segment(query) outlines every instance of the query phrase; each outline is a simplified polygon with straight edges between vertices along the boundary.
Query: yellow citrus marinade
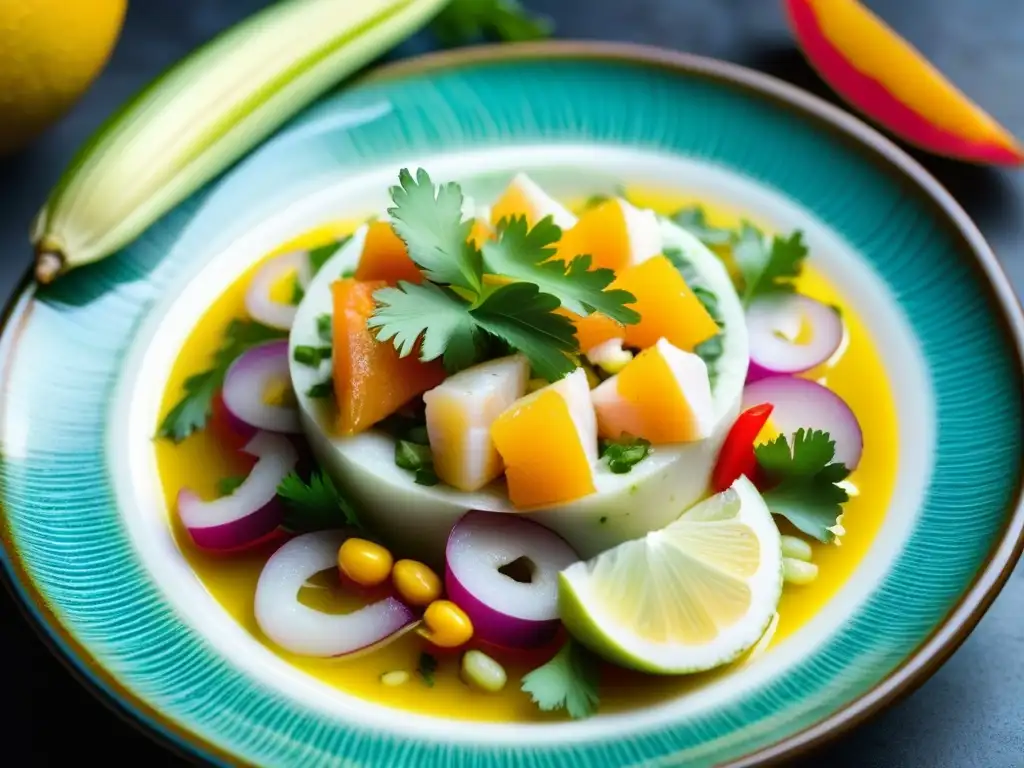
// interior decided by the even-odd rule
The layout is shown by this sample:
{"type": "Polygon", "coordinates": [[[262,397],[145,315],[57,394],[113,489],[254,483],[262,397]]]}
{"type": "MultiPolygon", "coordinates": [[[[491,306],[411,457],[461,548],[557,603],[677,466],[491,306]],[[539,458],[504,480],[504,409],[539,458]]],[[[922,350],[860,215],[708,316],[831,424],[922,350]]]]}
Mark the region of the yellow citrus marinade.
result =
{"type": "MultiPolygon", "coordinates": [[[[780,643],[814,616],[848,579],[871,544],[883,520],[895,482],[898,455],[896,417],[892,393],[878,352],[862,323],[836,290],[810,265],[799,280],[800,292],[841,308],[849,339],[839,358],[808,375],[828,385],[851,406],[863,429],[865,447],[861,464],[851,478],[851,499],[845,506],[842,546],[813,544],[813,560],[819,567],[819,577],[810,586],[786,585],[771,646],[780,643]]],[[[403,669],[413,674],[423,645],[413,633],[382,649],[352,660],[325,660],[297,657],[276,649],[279,654],[300,669],[349,694],[390,706],[441,716],[490,721],[531,721],[564,719],[564,713],[543,714],[518,687],[519,677],[545,660],[551,651],[494,653],[508,673],[509,683],[500,695],[472,692],[458,679],[458,653],[440,656],[433,687],[426,686],[415,674],[405,684],[391,688],[380,683],[382,673],[403,669]]],[[[172,513],[169,518],[181,551],[213,597],[244,627],[262,640],[253,615],[253,597],[260,570],[276,543],[243,554],[213,555],[197,550],[172,513]]],[[[246,465],[210,431],[196,433],[178,445],[159,438],[154,444],[167,509],[173,511],[179,488],[188,485],[205,498],[214,498],[219,479],[245,473],[246,465]]],[[[184,379],[207,368],[230,320],[245,316],[243,298],[250,275],[243,275],[207,312],[180,351],[163,398],[161,417],[182,397],[184,379]]],[[[602,679],[600,711],[615,711],[679,695],[728,672],[729,668],[697,676],[669,678],[651,677],[606,666],[602,679]]],[[[301,599],[308,604],[335,612],[354,608],[358,598],[342,594],[330,573],[302,591],[301,599]]],[[[667,213],[693,202],[694,198],[645,190],[629,190],[633,203],[667,213]]],[[[321,227],[277,248],[271,255],[331,242],[352,227],[337,223],[321,227]]],[[[735,227],[740,217],[726,208],[701,200],[712,224],[735,227]]]]}

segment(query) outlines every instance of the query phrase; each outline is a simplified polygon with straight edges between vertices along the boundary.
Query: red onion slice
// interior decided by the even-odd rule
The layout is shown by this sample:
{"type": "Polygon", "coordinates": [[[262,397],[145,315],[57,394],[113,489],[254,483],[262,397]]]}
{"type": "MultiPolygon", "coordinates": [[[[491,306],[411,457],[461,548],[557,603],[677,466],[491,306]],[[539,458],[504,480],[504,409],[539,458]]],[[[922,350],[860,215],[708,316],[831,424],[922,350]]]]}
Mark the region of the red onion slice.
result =
{"type": "Polygon", "coordinates": [[[230,415],[244,424],[257,429],[289,433],[301,433],[297,406],[274,405],[265,402],[265,394],[270,387],[275,385],[291,388],[287,340],[267,342],[249,349],[235,360],[226,373],[222,393],[223,402],[230,415]]]}
{"type": "Polygon", "coordinates": [[[558,573],[580,559],[561,537],[543,526],[517,515],[471,511],[456,524],[447,541],[445,585],[447,597],[465,611],[473,623],[475,638],[499,646],[518,648],[534,647],[548,642],[556,633],[560,624],[558,609],[558,573]],[[522,582],[500,571],[518,560],[529,574],[529,581],[522,582]]]}
{"type": "Polygon", "coordinates": [[[283,330],[289,330],[294,322],[297,310],[295,305],[282,303],[272,300],[271,295],[273,287],[289,273],[296,274],[300,286],[305,290],[313,276],[307,251],[296,251],[269,260],[261,266],[251,280],[245,295],[245,309],[252,318],[265,325],[283,330]]]}
{"type": "Polygon", "coordinates": [[[749,340],[750,365],[746,382],[750,383],[771,375],[801,373],[825,362],[836,352],[843,340],[844,329],[841,317],[835,309],[807,296],[793,293],[767,296],[755,300],[746,311],[746,318],[749,340]],[[793,341],[800,333],[804,322],[810,326],[810,340],[806,343],[797,343],[793,341]]]}
{"type": "Polygon", "coordinates": [[[769,403],[774,406],[770,419],[772,424],[788,437],[801,428],[827,431],[835,442],[835,461],[843,463],[851,472],[860,461],[863,448],[863,436],[858,420],[847,404],[835,393],[814,381],[790,376],[773,376],[749,385],[744,389],[742,405],[743,410],[758,404],[769,403]]]}
{"type": "Polygon", "coordinates": [[[288,438],[266,432],[258,432],[245,446],[243,451],[258,458],[257,462],[244,482],[230,495],[211,501],[204,501],[192,490],[185,488],[180,490],[177,499],[178,514],[195,544],[203,549],[222,550],[232,549],[255,542],[274,530],[280,523],[283,511],[277,496],[277,487],[286,475],[294,469],[298,459],[296,450],[288,438]]]}
{"type": "Polygon", "coordinates": [[[258,581],[255,597],[255,616],[258,626],[269,639],[285,650],[303,656],[336,657],[377,647],[385,641],[396,637],[417,622],[413,612],[396,598],[391,597],[372,603],[349,614],[328,614],[313,609],[299,602],[298,595],[306,581],[319,572],[337,567],[337,552],[349,533],[340,530],[306,533],[289,541],[276,551],[266,563],[258,581]]]}

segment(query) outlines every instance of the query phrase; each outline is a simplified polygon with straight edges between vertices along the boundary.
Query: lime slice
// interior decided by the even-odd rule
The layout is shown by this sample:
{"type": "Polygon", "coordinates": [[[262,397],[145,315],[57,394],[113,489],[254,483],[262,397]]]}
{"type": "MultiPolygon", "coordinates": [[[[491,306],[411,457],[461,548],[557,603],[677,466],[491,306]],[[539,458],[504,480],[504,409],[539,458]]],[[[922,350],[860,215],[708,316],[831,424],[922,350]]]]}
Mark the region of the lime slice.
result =
{"type": "Polygon", "coordinates": [[[703,671],[731,662],[757,643],[775,615],[782,591],[782,559],[779,533],[761,496],[750,481],[742,476],[731,488],[696,505],[667,527],[634,541],[628,541],[585,562],[577,563],[560,573],[560,609],[563,622],[575,637],[609,660],[626,667],[659,674],[679,674],[703,671]]]}

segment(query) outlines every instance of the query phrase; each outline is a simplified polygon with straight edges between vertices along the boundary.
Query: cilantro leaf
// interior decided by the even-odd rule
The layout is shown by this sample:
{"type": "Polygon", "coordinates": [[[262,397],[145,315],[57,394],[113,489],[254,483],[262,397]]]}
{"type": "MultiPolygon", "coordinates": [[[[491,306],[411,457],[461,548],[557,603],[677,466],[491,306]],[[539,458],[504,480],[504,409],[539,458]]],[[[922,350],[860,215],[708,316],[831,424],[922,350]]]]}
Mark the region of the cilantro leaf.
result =
{"type": "Polygon", "coordinates": [[[351,239],[351,235],[347,235],[334,242],[310,250],[308,254],[311,270],[314,275],[322,268],[327,261],[351,239]]]}
{"type": "Polygon", "coordinates": [[[784,517],[804,533],[828,544],[834,539],[833,529],[842,513],[841,505],[848,500],[848,493],[838,484],[850,474],[844,464],[833,462],[836,445],[826,431],[799,429],[792,435],[792,447],[784,434],[755,448],[755,457],[770,487],[763,495],[766,503],[771,511],[784,517]]]}
{"type": "Polygon", "coordinates": [[[616,441],[602,441],[600,448],[600,457],[608,459],[609,469],[616,474],[626,474],[637,464],[648,456],[651,450],[651,443],[645,439],[628,436],[624,436],[616,441]]]}
{"type": "Polygon", "coordinates": [[[692,205],[681,209],[670,217],[672,221],[693,235],[706,245],[713,246],[727,245],[732,241],[733,233],[731,229],[711,225],[707,222],[705,210],[699,205],[692,205]]]}
{"type": "Polygon", "coordinates": [[[471,312],[477,324],[489,333],[503,340],[527,357],[536,376],[555,382],[576,368],[568,354],[578,350],[574,326],[568,318],[554,312],[560,307],[557,297],[541,292],[533,283],[510,283],[502,286],[487,297],[480,306],[471,312]]]}
{"type": "Polygon", "coordinates": [[[420,360],[429,361],[442,356],[446,370],[450,373],[459,371],[477,362],[482,343],[481,332],[470,311],[470,303],[450,290],[429,283],[417,284],[401,281],[398,288],[382,288],[373,294],[379,306],[368,321],[368,328],[378,328],[376,339],[382,342],[392,341],[400,356],[404,357],[412,353],[420,342],[420,360]]]}
{"type": "Polygon", "coordinates": [[[184,396],[165,417],[158,429],[158,436],[180,442],[197,430],[204,428],[212,414],[213,399],[221,387],[228,368],[243,353],[253,346],[287,336],[287,332],[267,327],[254,321],[235,319],[229,324],[225,332],[223,345],[214,355],[213,366],[207,370],[189,377],[183,384],[184,396]]]}
{"type": "Polygon", "coordinates": [[[420,343],[420,359],[427,361],[442,355],[446,369],[451,373],[477,363],[483,350],[485,332],[506,342],[526,356],[540,376],[555,380],[573,369],[573,363],[565,354],[576,351],[574,328],[569,319],[554,312],[560,305],[555,297],[540,292],[535,284],[515,283],[501,286],[475,307],[452,291],[426,283],[419,285],[401,282],[398,288],[383,288],[373,294],[379,306],[368,322],[369,327],[378,329],[377,340],[392,341],[402,356],[410,355],[420,343]]]}
{"type": "Polygon", "coordinates": [[[307,484],[298,473],[293,471],[282,480],[277,489],[278,496],[285,502],[286,512],[282,525],[287,530],[294,533],[299,533],[336,528],[342,524],[362,529],[362,525],[352,504],[341,494],[327,475],[321,471],[313,472],[307,484]]]}
{"type": "Polygon", "coordinates": [[[451,0],[447,7],[441,11],[432,23],[431,28],[442,45],[450,46],[481,39],[491,39],[501,41],[522,41],[539,39],[550,36],[554,26],[548,18],[528,13],[516,0],[451,0]]]}
{"type": "Polygon", "coordinates": [[[420,168],[415,180],[409,170],[403,168],[399,175],[399,185],[392,187],[390,191],[394,207],[388,209],[395,231],[406,244],[411,258],[431,282],[450,285],[468,290],[478,296],[482,290],[481,258],[479,250],[468,240],[472,222],[462,220],[463,195],[458,184],[451,182],[435,187],[426,171],[420,168]]]}
{"type": "Polygon", "coordinates": [[[615,277],[611,269],[591,269],[591,256],[578,254],[569,264],[559,260],[550,260],[556,251],[555,246],[563,234],[550,215],[530,228],[524,216],[503,220],[498,227],[498,238],[485,243],[483,247],[484,262],[487,272],[535,284],[542,291],[557,297],[565,308],[579,316],[599,312],[621,323],[630,324],[640,321],[639,313],[625,305],[636,300],[632,294],[621,290],[605,290],[615,277]]]}
{"type": "Polygon", "coordinates": [[[434,677],[438,664],[437,658],[426,652],[421,652],[418,660],[417,673],[421,678],[426,686],[430,687],[434,687],[434,677]]]}
{"type": "Polygon", "coordinates": [[[733,257],[743,278],[742,299],[745,307],[758,296],[776,292],[789,292],[794,290],[793,280],[799,275],[808,250],[802,239],[803,233],[797,229],[788,237],[774,236],[769,243],[762,232],[748,222],[743,222],[733,246],[733,257]]]}
{"type": "Polygon", "coordinates": [[[565,709],[573,719],[585,718],[597,712],[599,699],[598,690],[600,668],[596,660],[585,648],[572,640],[568,640],[550,661],[528,673],[522,679],[521,689],[530,696],[542,711],[565,709]]]}

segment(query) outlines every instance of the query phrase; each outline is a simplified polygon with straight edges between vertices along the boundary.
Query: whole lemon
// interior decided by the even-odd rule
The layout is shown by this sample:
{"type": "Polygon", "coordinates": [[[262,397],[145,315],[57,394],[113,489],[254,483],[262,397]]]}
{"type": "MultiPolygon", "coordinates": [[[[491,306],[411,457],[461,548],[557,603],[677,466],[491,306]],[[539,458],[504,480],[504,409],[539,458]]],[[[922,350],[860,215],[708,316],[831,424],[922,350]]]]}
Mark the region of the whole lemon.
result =
{"type": "Polygon", "coordinates": [[[127,0],[0,0],[0,155],[22,146],[63,114],[87,88],[105,64],[122,27],[127,0]]]}

